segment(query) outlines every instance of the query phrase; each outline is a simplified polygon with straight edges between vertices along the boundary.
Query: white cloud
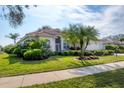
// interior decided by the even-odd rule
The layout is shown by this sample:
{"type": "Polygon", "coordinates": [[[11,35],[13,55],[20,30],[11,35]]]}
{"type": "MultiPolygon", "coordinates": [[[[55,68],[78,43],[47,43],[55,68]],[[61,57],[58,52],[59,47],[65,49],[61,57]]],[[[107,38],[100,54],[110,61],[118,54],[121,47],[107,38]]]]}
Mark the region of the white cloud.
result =
{"type": "Polygon", "coordinates": [[[71,13],[66,13],[68,14],[64,16],[68,16],[72,22],[77,22],[82,23],[86,25],[92,25],[96,26],[96,27],[99,31],[101,33],[101,37],[108,36],[106,35],[111,35],[123,33],[124,35],[124,13],[123,9],[124,11],[124,6],[109,6],[106,8],[102,10],[104,11],[100,12],[91,12],[89,8],[85,7],[82,8],[78,6],[74,9],[78,9],[76,10],[81,12],[79,13],[74,11],[71,13]]]}
{"type": "Polygon", "coordinates": [[[124,13],[123,9],[124,11],[124,6],[110,6],[107,10],[103,12],[103,17],[101,21],[100,20],[101,24],[100,23],[101,27],[99,27],[99,31],[100,30],[102,31],[100,32],[104,34],[104,36],[108,34],[108,35],[112,34],[111,35],[123,33],[124,35],[124,13]]]}
{"type": "Polygon", "coordinates": [[[37,8],[33,8],[29,11],[26,11],[28,15],[30,15],[38,20],[52,22],[60,25],[64,24],[73,23],[81,23],[85,25],[94,25],[99,31],[100,32],[102,37],[105,36],[109,35],[114,34],[124,33],[124,6],[105,6],[108,7],[101,10],[103,11],[97,12],[91,11],[93,10],[86,6],[38,6],[37,8]]]}

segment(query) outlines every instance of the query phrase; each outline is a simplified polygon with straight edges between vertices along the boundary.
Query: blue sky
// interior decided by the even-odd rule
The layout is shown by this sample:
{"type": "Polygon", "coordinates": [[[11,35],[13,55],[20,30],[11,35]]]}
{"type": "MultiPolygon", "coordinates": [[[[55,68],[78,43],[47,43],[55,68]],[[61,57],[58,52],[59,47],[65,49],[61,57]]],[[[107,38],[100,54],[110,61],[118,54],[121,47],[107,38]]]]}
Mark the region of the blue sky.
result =
{"type": "Polygon", "coordinates": [[[0,34],[0,45],[5,45],[13,43],[13,42],[11,39],[4,37],[10,33],[18,33],[20,34],[20,38],[24,36],[25,34],[36,30],[41,27],[45,25],[48,25],[54,28],[58,28],[63,29],[61,28],[66,27],[71,23],[82,23],[80,24],[95,26],[98,31],[99,31],[100,35],[100,37],[104,37],[109,35],[113,35],[123,33],[124,35],[124,6],[103,6],[99,5],[95,6],[96,5],[90,6],[52,6],[42,6],[44,5],[40,6],[36,7],[38,8],[30,7],[30,9],[25,9],[24,11],[26,15],[26,16],[22,25],[15,29],[10,27],[7,21],[0,19],[1,20],[0,25],[1,29],[0,34]]]}

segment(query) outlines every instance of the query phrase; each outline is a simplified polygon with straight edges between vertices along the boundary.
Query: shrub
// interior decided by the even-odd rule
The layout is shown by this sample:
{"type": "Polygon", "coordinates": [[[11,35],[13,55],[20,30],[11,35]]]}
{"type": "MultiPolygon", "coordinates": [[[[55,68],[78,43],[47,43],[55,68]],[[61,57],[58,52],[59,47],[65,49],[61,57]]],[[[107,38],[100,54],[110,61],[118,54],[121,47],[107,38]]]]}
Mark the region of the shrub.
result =
{"type": "Polygon", "coordinates": [[[114,50],[108,50],[108,54],[106,55],[113,55],[114,54],[114,50]]]}
{"type": "Polygon", "coordinates": [[[48,56],[53,56],[54,54],[52,51],[48,50],[46,51],[45,51],[42,53],[46,55],[44,56],[50,57],[48,56]]]}
{"type": "Polygon", "coordinates": [[[39,49],[33,49],[32,54],[32,56],[33,60],[37,60],[41,59],[41,56],[43,56],[42,51],[39,49]]]}
{"type": "Polygon", "coordinates": [[[21,49],[18,47],[16,47],[13,52],[15,54],[19,57],[23,56],[21,54],[21,49]]]}
{"type": "Polygon", "coordinates": [[[40,45],[38,41],[32,41],[31,43],[30,41],[29,47],[32,49],[36,49],[40,48],[40,45]]]}
{"type": "Polygon", "coordinates": [[[32,50],[27,50],[24,54],[24,59],[29,60],[40,60],[43,56],[42,51],[39,49],[34,49],[32,50]]]}
{"type": "Polygon", "coordinates": [[[75,48],[73,47],[68,48],[71,50],[75,50],[75,48]]]}
{"type": "Polygon", "coordinates": [[[103,56],[104,55],[104,51],[102,50],[95,50],[94,53],[94,55],[99,56],[103,56]]]}
{"type": "Polygon", "coordinates": [[[54,52],[52,51],[51,51],[49,51],[49,55],[52,56],[58,55],[54,52]]]}
{"type": "Polygon", "coordinates": [[[69,51],[65,51],[61,53],[63,54],[61,55],[65,56],[68,56],[69,55],[69,51]]]}
{"type": "Polygon", "coordinates": [[[110,50],[114,50],[118,48],[118,46],[116,45],[107,45],[106,44],[105,49],[110,50]]]}
{"type": "Polygon", "coordinates": [[[89,56],[94,55],[93,51],[85,51],[84,55],[87,56],[89,56]]]}
{"type": "Polygon", "coordinates": [[[23,47],[19,44],[18,43],[15,47],[14,51],[12,52],[15,54],[19,57],[23,57],[23,53],[28,49],[23,49],[23,47]]]}
{"type": "Polygon", "coordinates": [[[79,56],[81,53],[78,51],[74,51],[72,54],[75,56],[79,56]]]}
{"type": "MultiPolygon", "coordinates": [[[[114,54],[114,50],[95,50],[91,51],[85,51],[84,56],[100,56],[109,55],[113,55],[114,54]]],[[[81,54],[79,50],[67,50],[69,51],[64,51],[60,53],[61,52],[54,52],[55,55],[59,55],[68,56],[80,56],[80,54],[81,54]]],[[[124,51],[123,50],[123,52],[124,52],[124,51]]]]}
{"type": "Polygon", "coordinates": [[[51,52],[49,48],[42,48],[44,47],[41,48],[42,52],[43,58],[48,58],[50,56],[56,55],[52,52],[51,52]]]}
{"type": "MultiPolygon", "coordinates": [[[[59,55],[68,56],[76,56],[80,55],[80,52],[76,50],[66,50],[68,51],[64,51],[60,53],[59,52],[59,55]]],[[[56,53],[57,54],[58,56],[58,53],[56,53]]]]}
{"type": "Polygon", "coordinates": [[[16,47],[14,46],[10,48],[10,54],[13,54],[13,52],[16,47]]]}
{"type": "Polygon", "coordinates": [[[23,58],[24,53],[29,49],[21,49],[21,55],[23,58]]]}
{"type": "Polygon", "coordinates": [[[120,51],[121,50],[124,50],[124,46],[119,46],[120,51]]]}
{"type": "Polygon", "coordinates": [[[3,50],[5,52],[9,54],[12,54],[15,47],[14,45],[8,45],[4,47],[3,50]]]}
{"type": "Polygon", "coordinates": [[[62,52],[54,52],[55,55],[62,55],[62,52]]]}
{"type": "Polygon", "coordinates": [[[93,51],[94,53],[94,55],[99,56],[109,55],[113,55],[114,54],[114,50],[97,50],[93,51]]]}
{"type": "Polygon", "coordinates": [[[33,59],[32,56],[32,50],[29,50],[25,52],[24,55],[23,55],[25,60],[32,60],[33,59]]]}
{"type": "Polygon", "coordinates": [[[120,49],[116,52],[119,53],[124,53],[124,50],[120,49]]]}

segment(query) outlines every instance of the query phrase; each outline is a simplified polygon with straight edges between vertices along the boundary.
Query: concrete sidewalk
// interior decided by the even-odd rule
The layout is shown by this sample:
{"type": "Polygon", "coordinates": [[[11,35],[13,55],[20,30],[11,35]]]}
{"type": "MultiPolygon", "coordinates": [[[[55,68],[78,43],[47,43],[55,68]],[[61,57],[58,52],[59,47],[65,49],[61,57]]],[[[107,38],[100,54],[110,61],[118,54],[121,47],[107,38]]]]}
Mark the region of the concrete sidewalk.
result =
{"type": "Polygon", "coordinates": [[[16,87],[27,86],[35,84],[39,84],[51,82],[56,81],[72,78],[77,77],[83,76],[90,75],[98,73],[103,72],[114,70],[121,68],[124,68],[124,61],[120,61],[122,62],[111,63],[99,65],[85,67],[72,69],[63,70],[57,71],[47,72],[35,74],[31,74],[18,76],[8,77],[0,78],[0,87],[9,88],[16,87]]]}

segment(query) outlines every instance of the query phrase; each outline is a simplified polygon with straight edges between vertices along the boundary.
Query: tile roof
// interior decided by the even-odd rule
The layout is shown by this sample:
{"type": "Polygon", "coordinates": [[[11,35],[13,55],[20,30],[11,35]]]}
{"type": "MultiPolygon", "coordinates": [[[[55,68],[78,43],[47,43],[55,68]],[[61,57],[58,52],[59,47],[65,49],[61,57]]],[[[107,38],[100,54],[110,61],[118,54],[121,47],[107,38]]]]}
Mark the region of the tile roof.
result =
{"type": "Polygon", "coordinates": [[[37,31],[26,34],[26,35],[31,36],[57,36],[61,34],[61,33],[60,29],[53,29],[49,28],[51,29],[38,29],[37,31]]]}

